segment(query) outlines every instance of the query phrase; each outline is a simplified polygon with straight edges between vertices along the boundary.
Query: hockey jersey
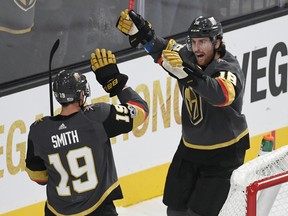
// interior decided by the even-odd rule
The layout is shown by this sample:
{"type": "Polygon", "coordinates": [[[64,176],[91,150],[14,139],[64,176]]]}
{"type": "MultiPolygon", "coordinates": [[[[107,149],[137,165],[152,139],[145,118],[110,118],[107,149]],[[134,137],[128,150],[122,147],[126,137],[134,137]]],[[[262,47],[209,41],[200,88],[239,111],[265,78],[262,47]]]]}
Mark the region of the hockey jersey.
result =
{"type": "MultiPolygon", "coordinates": [[[[204,78],[195,77],[197,85],[184,85],[180,82],[178,82],[183,99],[181,116],[182,122],[182,140],[186,148],[200,150],[209,150],[220,149],[238,143],[244,136],[246,144],[243,148],[249,148],[249,133],[245,115],[242,112],[243,98],[245,86],[245,77],[236,58],[227,51],[220,59],[215,59],[203,69],[204,78]]],[[[159,61],[162,51],[166,46],[168,42],[160,37],[156,36],[154,42],[153,49],[148,53],[153,57],[155,64],[159,61]]],[[[197,64],[196,59],[193,53],[187,50],[187,46],[183,46],[178,52],[184,62],[197,64]]]]}
{"type": "Polygon", "coordinates": [[[94,211],[105,201],[110,201],[122,198],[122,194],[117,175],[111,147],[110,138],[120,134],[129,132],[134,127],[140,124],[145,120],[148,113],[148,107],[145,101],[135,92],[130,88],[126,88],[118,95],[121,105],[114,105],[103,103],[98,103],[85,107],[85,109],[68,116],[45,117],[37,121],[31,125],[28,137],[28,148],[26,160],[26,170],[32,180],[42,184],[47,184],[47,207],[56,215],[87,215],[94,211]]]}

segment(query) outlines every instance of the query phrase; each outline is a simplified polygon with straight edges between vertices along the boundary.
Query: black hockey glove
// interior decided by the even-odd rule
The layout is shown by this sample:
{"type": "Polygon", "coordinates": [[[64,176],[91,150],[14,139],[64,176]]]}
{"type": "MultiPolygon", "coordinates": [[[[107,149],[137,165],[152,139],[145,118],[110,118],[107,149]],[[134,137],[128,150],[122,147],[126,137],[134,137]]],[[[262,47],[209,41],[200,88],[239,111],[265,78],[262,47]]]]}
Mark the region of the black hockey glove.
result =
{"type": "Polygon", "coordinates": [[[202,70],[201,67],[193,63],[191,63],[183,62],[183,68],[184,66],[183,70],[189,75],[190,74],[192,74],[200,78],[205,78],[205,75],[204,75],[202,70]]]}
{"type": "Polygon", "coordinates": [[[152,40],[155,34],[151,24],[143,18],[143,17],[132,10],[128,11],[128,9],[124,10],[126,11],[122,11],[120,16],[117,22],[116,26],[120,31],[126,35],[129,35],[129,41],[131,46],[133,47],[137,47],[139,43],[144,44],[152,40]]]}
{"type": "Polygon", "coordinates": [[[96,49],[91,55],[91,68],[95,74],[96,76],[97,81],[101,84],[105,91],[110,94],[110,98],[116,95],[120,92],[121,92],[124,87],[125,86],[128,79],[128,76],[120,73],[117,66],[116,61],[115,55],[109,50],[107,51],[104,49],[96,49]]]}

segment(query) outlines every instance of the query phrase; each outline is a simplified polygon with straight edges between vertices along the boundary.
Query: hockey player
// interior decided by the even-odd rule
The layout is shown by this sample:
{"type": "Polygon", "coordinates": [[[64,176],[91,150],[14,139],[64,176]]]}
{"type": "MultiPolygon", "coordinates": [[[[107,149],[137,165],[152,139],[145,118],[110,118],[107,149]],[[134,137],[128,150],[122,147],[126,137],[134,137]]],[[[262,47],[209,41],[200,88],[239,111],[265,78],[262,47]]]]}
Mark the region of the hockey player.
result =
{"type": "Polygon", "coordinates": [[[62,107],[60,114],[55,116],[47,116],[35,122],[31,125],[28,137],[28,148],[26,160],[26,171],[32,180],[42,185],[47,185],[47,200],[45,208],[45,215],[65,215],[114,216],[118,215],[112,200],[122,199],[122,193],[118,180],[111,147],[110,138],[129,131],[143,123],[148,114],[148,105],[136,92],[126,85],[129,76],[119,73],[114,54],[110,51],[96,49],[95,53],[91,54],[91,64],[97,80],[111,96],[116,95],[122,104],[115,105],[104,103],[100,103],[84,106],[85,100],[90,94],[90,89],[85,76],[78,71],[61,71],[56,77],[53,84],[53,90],[56,98],[62,107]]]}
{"type": "Polygon", "coordinates": [[[243,164],[246,151],[249,147],[249,133],[245,117],[242,113],[243,96],[244,92],[245,78],[237,60],[232,54],[227,51],[223,42],[223,32],[221,24],[213,17],[197,17],[192,23],[188,31],[187,43],[183,45],[172,39],[166,40],[156,35],[152,25],[141,16],[133,11],[124,10],[121,14],[116,25],[119,30],[129,37],[129,41],[132,47],[142,44],[149,55],[153,57],[155,63],[159,63],[166,72],[177,80],[183,98],[182,109],[182,132],[180,142],[169,169],[166,180],[163,198],[163,202],[167,207],[167,216],[217,216],[227,197],[230,185],[230,177],[233,171],[243,164]]]}

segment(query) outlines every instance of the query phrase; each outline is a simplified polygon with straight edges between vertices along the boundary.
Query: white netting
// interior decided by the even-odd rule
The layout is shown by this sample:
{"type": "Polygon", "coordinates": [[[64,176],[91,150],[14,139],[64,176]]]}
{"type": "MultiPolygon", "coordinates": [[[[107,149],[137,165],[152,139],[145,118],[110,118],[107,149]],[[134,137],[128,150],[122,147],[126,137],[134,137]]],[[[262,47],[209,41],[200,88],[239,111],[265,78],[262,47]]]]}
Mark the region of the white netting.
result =
{"type": "MultiPolygon", "coordinates": [[[[246,195],[246,188],[251,184],[256,181],[279,174],[288,171],[288,146],[284,146],[274,151],[264,155],[258,157],[244,164],[236,170],[233,173],[231,177],[231,187],[227,199],[220,212],[218,216],[246,216],[247,199],[246,195]]],[[[287,182],[281,186],[280,191],[277,196],[274,204],[271,210],[269,215],[277,216],[284,215],[280,213],[284,211],[286,216],[288,215],[288,210],[287,212],[288,204],[287,202],[288,198],[288,191],[287,182]],[[286,205],[280,203],[285,202],[286,198],[286,205]]],[[[258,197],[265,191],[258,191],[258,197]]]]}
{"type": "Polygon", "coordinates": [[[279,216],[287,216],[288,214],[288,183],[285,183],[281,185],[281,188],[273,205],[270,211],[270,214],[268,215],[279,216]]]}

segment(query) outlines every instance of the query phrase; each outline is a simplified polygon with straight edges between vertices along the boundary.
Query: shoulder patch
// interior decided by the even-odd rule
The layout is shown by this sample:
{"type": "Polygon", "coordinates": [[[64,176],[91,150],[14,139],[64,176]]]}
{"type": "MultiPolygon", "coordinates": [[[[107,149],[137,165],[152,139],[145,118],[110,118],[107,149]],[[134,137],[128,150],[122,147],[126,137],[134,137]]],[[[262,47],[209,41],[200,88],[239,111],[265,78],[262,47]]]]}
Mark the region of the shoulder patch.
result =
{"type": "Polygon", "coordinates": [[[127,107],[130,113],[131,118],[135,118],[137,115],[137,109],[132,105],[128,104],[128,106],[127,107]]]}

